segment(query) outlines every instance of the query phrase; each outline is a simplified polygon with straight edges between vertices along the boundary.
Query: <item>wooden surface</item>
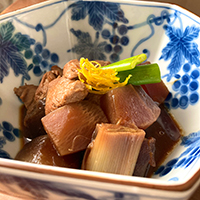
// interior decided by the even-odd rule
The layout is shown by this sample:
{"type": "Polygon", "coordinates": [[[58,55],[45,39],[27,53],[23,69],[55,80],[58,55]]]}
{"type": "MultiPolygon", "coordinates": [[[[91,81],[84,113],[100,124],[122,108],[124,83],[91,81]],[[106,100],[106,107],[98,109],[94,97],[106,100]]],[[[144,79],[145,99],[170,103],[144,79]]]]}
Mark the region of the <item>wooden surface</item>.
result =
{"type": "Polygon", "coordinates": [[[15,2],[8,7],[2,12],[0,13],[2,14],[17,10],[25,7],[30,6],[34,4],[35,4],[46,1],[47,0],[16,0],[15,2]]]}
{"type": "Polygon", "coordinates": [[[180,6],[194,13],[195,14],[200,16],[200,0],[145,0],[147,1],[151,1],[162,2],[175,4],[180,6]]]}
{"type": "MultiPolygon", "coordinates": [[[[200,16],[200,0],[155,0],[153,1],[164,2],[173,3],[181,6],[187,9],[200,16]]],[[[25,7],[38,3],[43,2],[48,0],[16,0],[16,1],[4,10],[1,14],[3,14],[20,9],[24,7],[25,7]]],[[[0,192],[0,199],[4,200],[22,200],[16,197],[11,197],[5,194],[1,194],[0,192]]],[[[200,185],[199,187],[189,200],[200,200],[200,185]]]]}

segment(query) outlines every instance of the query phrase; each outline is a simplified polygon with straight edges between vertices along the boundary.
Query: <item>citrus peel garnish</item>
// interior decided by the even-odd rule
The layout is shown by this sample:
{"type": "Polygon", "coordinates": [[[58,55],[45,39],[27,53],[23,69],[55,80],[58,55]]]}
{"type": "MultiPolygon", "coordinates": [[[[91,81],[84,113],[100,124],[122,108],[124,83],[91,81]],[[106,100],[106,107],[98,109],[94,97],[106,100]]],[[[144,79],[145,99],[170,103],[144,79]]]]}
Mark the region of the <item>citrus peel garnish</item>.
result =
{"type": "Polygon", "coordinates": [[[122,82],[120,82],[120,78],[115,75],[119,74],[113,69],[102,69],[100,64],[98,62],[94,61],[90,61],[86,58],[81,58],[80,61],[80,69],[77,69],[79,73],[78,74],[79,80],[85,84],[90,93],[100,94],[104,94],[113,89],[116,88],[124,86],[127,84],[131,76],[132,75],[128,75],[128,77],[122,82]]]}

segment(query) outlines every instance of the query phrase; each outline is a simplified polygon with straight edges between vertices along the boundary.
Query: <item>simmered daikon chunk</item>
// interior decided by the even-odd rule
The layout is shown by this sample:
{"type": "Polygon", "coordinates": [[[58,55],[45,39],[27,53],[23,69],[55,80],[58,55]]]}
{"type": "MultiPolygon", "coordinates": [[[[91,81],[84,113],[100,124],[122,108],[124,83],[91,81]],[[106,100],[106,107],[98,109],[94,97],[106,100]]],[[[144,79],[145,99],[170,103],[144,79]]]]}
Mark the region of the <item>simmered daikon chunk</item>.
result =
{"type": "Polygon", "coordinates": [[[101,106],[107,117],[110,122],[116,124],[120,124],[132,127],[132,126],[136,125],[138,128],[145,129],[150,126],[153,122],[155,122],[160,114],[160,109],[156,103],[150,98],[142,88],[143,87],[139,86],[128,85],[126,86],[114,89],[105,94],[101,99],[101,106]]]}
{"type": "Polygon", "coordinates": [[[45,130],[52,140],[56,148],[61,155],[65,155],[80,151],[86,149],[87,145],[90,143],[92,134],[94,130],[97,123],[107,122],[107,118],[101,109],[98,105],[85,100],[80,102],[68,104],[53,111],[49,113],[49,114],[42,118],[42,122],[45,130]]]}

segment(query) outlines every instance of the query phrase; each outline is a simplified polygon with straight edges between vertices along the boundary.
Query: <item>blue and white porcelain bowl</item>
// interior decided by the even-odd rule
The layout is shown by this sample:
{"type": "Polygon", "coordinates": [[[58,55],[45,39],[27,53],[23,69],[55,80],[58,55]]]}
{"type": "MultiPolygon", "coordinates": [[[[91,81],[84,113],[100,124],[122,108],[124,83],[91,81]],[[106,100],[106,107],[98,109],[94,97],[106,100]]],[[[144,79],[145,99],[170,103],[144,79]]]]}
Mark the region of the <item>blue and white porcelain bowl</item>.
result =
{"type": "Polygon", "coordinates": [[[188,199],[199,184],[200,166],[200,50],[198,45],[200,41],[200,18],[180,7],[169,4],[128,0],[84,1],[62,0],[52,0],[14,12],[0,16],[0,158],[0,190],[11,195],[17,195],[26,199],[85,199],[89,200],[118,199],[188,199]],[[166,99],[166,103],[177,121],[184,131],[180,142],[152,178],[144,178],[94,172],[26,163],[12,160],[21,147],[19,120],[19,108],[21,103],[13,92],[13,88],[25,84],[38,84],[43,74],[55,64],[61,67],[69,60],[83,56],[92,59],[101,59],[113,62],[141,53],[145,53],[151,62],[157,62],[160,66],[162,78],[170,91],[170,96],[166,99]]]}

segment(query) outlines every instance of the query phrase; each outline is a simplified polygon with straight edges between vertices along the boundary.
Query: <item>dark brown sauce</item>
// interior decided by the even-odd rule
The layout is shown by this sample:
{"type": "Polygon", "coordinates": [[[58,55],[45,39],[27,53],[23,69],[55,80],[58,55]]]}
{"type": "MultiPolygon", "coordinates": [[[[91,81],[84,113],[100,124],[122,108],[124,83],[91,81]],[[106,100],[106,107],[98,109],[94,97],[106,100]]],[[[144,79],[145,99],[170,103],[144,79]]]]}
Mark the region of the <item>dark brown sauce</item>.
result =
{"type": "Polygon", "coordinates": [[[153,174],[159,167],[167,157],[172,151],[179,141],[182,134],[182,131],[180,127],[168,110],[164,105],[165,104],[161,104],[160,107],[161,109],[161,113],[159,117],[156,122],[146,129],[146,138],[148,138],[152,137],[156,139],[156,143],[155,145],[156,149],[155,154],[156,167],[149,167],[149,168],[146,173],[147,177],[151,177],[153,174]]]}

